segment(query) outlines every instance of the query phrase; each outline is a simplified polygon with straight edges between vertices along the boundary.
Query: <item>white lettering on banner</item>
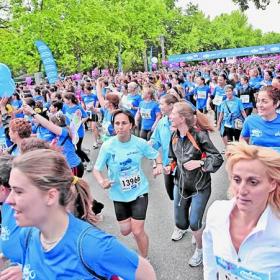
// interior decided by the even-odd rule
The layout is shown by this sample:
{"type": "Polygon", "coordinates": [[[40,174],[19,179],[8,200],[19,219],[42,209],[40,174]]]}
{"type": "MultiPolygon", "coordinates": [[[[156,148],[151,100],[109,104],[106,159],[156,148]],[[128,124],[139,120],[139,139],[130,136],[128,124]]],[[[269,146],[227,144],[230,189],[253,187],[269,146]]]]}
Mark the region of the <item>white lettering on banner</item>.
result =
{"type": "Polygon", "coordinates": [[[244,103],[249,103],[250,98],[249,95],[241,95],[240,98],[243,104],[244,103]]]}
{"type": "Polygon", "coordinates": [[[206,91],[197,91],[197,98],[200,99],[206,99],[206,91]]]}
{"type": "Polygon", "coordinates": [[[213,100],[213,104],[218,106],[221,105],[222,101],[223,103],[223,96],[215,95],[214,99],[213,100]]]}

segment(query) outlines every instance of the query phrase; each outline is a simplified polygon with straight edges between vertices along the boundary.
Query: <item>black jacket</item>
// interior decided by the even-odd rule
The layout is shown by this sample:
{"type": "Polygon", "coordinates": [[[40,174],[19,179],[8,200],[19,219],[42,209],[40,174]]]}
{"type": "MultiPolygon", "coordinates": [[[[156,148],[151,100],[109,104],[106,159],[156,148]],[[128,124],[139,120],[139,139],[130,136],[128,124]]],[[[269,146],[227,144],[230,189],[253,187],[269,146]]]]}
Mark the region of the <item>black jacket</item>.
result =
{"type": "Polygon", "coordinates": [[[201,151],[194,147],[190,140],[186,137],[183,139],[180,138],[178,132],[173,132],[170,143],[169,155],[170,159],[176,161],[177,165],[175,172],[175,179],[174,184],[178,186],[183,193],[188,195],[198,190],[202,190],[211,186],[211,178],[210,173],[214,173],[219,169],[223,162],[223,158],[210,139],[207,131],[200,131],[193,128],[190,131],[201,151]],[[183,166],[183,164],[191,160],[201,160],[203,152],[205,154],[203,170],[202,172],[202,168],[198,168],[191,171],[186,170],[183,166]]]}

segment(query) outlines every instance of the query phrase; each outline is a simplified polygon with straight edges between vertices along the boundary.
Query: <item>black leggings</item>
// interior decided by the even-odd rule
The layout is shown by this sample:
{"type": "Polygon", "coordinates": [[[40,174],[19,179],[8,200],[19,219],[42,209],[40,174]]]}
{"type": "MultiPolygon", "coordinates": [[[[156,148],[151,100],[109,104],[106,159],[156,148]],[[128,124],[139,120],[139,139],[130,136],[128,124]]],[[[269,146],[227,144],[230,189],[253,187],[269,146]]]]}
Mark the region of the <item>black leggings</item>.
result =
{"type": "Polygon", "coordinates": [[[81,178],[82,178],[82,177],[84,173],[84,167],[82,163],[81,161],[78,166],[71,168],[73,175],[78,177],[81,178]]]}
{"type": "Polygon", "coordinates": [[[151,130],[147,130],[141,129],[140,134],[140,138],[147,140],[147,141],[150,140],[150,139],[152,132],[151,130]]]}
{"type": "Polygon", "coordinates": [[[76,145],[76,152],[78,156],[79,156],[83,163],[85,160],[86,162],[90,162],[90,160],[87,155],[82,149],[82,145],[83,137],[80,137],[78,143],[76,145]]]}
{"type": "Polygon", "coordinates": [[[165,187],[168,195],[170,199],[170,200],[174,200],[174,176],[171,174],[164,174],[164,179],[165,187]]]}

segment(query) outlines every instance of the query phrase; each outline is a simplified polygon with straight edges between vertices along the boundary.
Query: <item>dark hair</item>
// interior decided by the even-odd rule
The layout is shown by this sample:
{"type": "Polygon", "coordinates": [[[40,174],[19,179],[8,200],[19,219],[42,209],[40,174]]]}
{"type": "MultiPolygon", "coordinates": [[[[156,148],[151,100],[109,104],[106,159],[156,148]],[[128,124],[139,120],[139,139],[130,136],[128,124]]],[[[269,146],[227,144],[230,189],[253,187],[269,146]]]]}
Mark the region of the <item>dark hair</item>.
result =
{"type": "Polygon", "coordinates": [[[135,120],[133,116],[130,112],[130,111],[123,109],[119,109],[115,111],[112,116],[112,120],[111,122],[114,127],[114,125],[115,119],[117,115],[122,114],[126,115],[128,117],[129,121],[132,125],[133,128],[135,125],[135,120]]]}
{"type": "Polygon", "coordinates": [[[24,98],[24,102],[31,107],[34,108],[35,104],[35,102],[32,97],[26,97],[28,98],[24,98]]]}
{"type": "Polygon", "coordinates": [[[63,99],[64,98],[71,101],[73,104],[78,104],[79,102],[76,96],[72,93],[66,93],[63,95],[63,99]]]}
{"type": "Polygon", "coordinates": [[[2,185],[7,188],[10,188],[9,181],[10,174],[12,167],[12,163],[13,157],[10,155],[1,155],[0,158],[0,185],[2,185]]]}
{"type": "Polygon", "coordinates": [[[51,103],[52,106],[56,108],[57,108],[58,112],[60,110],[62,110],[63,106],[63,105],[62,101],[58,100],[53,100],[51,103]]]}

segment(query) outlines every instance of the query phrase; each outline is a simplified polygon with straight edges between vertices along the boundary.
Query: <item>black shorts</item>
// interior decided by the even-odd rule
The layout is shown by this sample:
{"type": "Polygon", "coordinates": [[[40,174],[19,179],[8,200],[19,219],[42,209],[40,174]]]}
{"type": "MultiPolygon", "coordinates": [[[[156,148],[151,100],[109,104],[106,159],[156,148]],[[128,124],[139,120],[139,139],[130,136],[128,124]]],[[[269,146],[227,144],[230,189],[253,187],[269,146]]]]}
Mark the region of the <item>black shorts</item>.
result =
{"type": "Polygon", "coordinates": [[[227,136],[228,137],[228,141],[230,142],[235,141],[239,141],[240,136],[241,132],[241,130],[238,130],[234,128],[224,127],[224,130],[223,137],[227,136]]]}
{"type": "Polygon", "coordinates": [[[122,202],[114,201],[114,205],[116,217],[118,221],[122,221],[128,219],[128,218],[132,218],[136,220],[145,220],[148,203],[148,193],[141,195],[135,200],[130,202],[122,202]]]}

